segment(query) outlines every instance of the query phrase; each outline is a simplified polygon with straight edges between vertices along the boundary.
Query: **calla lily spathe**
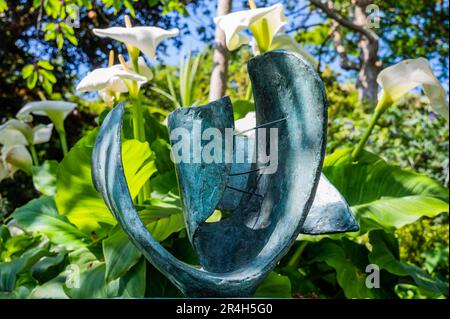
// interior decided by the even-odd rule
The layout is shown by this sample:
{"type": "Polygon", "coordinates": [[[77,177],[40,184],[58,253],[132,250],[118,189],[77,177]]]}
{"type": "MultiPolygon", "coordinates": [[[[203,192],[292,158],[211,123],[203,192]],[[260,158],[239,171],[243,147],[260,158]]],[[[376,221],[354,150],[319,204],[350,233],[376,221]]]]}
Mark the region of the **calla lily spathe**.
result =
{"type": "Polygon", "coordinates": [[[150,59],[154,61],[156,54],[156,49],[158,45],[162,40],[176,36],[180,33],[178,29],[167,30],[157,27],[148,27],[140,26],[128,28],[126,27],[113,27],[105,29],[94,29],[93,31],[97,36],[104,37],[108,37],[124,43],[128,46],[137,48],[150,59]]]}
{"type": "Polygon", "coordinates": [[[282,49],[296,53],[303,57],[308,62],[317,70],[318,65],[318,61],[303,48],[293,37],[284,33],[280,33],[282,34],[278,34],[273,38],[270,50],[275,50],[282,49]]]}
{"type": "MultiPolygon", "coordinates": [[[[146,63],[143,57],[139,57],[138,61],[139,71],[142,75],[124,69],[124,67],[120,64],[105,68],[96,69],[88,73],[88,75],[81,80],[76,89],[81,92],[99,91],[99,95],[105,102],[109,104],[114,102],[116,93],[117,94],[128,92],[128,87],[124,80],[136,81],[140,87],[141,86],[154,77],[152,72],[146,63]]],[[[131,61],[127,62],[127,66],[130,70],[133,66],[131,61]]]]}
{"type": "Polygon", "coordinates": [[[33,163],[32,158],[27,148],[23,145],[15,145],[3,147],[1,151],[1,155],[0,159],[2,168],[0,168],[4,172],[0,172],[0,175],[6,175],[3,177],[12,177],[17,170],[22,170],[28,174],[31,174],[32,167],[33,163]]]}
{"type": "Polygon", "coordinates": [[[60,132],[64,131],[64,120],[71,111],[76,107],[76,103],[61,101],[47,101],[49,100],[44,101],[28,102],[16,115],[18,119],[23,119],[29,122],[32,118],[31,114],[47,116],[53,123],[57,131],[60,132]]]}
{"type": "Polygon", "coordinates": [[[245,117],[235,121],[235,128],[236,134],[248,136],[255,136],[255,130],[250,130],[256,127],[256,113],[253,111],[246,113],[245,117]]]}
{"type": "Polygon", "coordinates": [[[45,143],[50,140],[53,128],[53,124],[44,125],[42,124],[32,127],[25,123],[21,121],[15,119],[11,119],[7,121],[7,122],[0,126],[0,144],[5,145],[14,145],[18,144],[25,145],[31,145],[45,143]]]}
{"type": "Polygon", "coordinates": [[[213,20],[217,25],[225,34],[227,48],[231,51],[238,49],[241,45],[250,43],[249,42],[248,38],[240,33],[244,29],[249,28],[253,35],[258,45],[260,52],[264,52],[270,49],[273,39],[277,33],[281,31],[283,27],[287,24],[287,19],[283,12],[283,7],[281,4],[277,4],[270,7],[240,11],[217,17],[213,20]]]}
{"type": "Polygon", "coordinates": [[[123,93],[128,92],[128,88],[123,80],[130,80],[138,82],[141,85],[147,82],[146,78],[138,74],[133,72],[125,71],[121,65],[113,65],[115,66],[104,68],[99,68],[89,72],[87,76],[83,78],[75,89],[81,92],[99,91],[105,89],[112,92],[123,93]]]}
{"type": "Polygon", "coordinates": [[[431,105],[435,111],[449,121],[449,104],[446,97],[447,95],[444,89],[434,74],[428,61],[424,58],[419,58],[415,59],[408,59],[382,70],[378,76],[377,80],[383,90],[380,93],[380,100],[383,105],[387,105],[396,101],[411,90],[421,85],[425,93],[429,99],[431,105]]]}

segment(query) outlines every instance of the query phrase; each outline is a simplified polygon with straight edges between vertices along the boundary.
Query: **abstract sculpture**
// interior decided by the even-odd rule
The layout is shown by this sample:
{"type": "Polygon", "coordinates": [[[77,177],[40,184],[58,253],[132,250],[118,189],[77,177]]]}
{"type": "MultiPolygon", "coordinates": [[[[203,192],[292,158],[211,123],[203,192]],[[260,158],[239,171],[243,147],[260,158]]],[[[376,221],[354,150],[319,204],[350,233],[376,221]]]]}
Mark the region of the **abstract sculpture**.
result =
{"type": "MultiPolygon", "coordinates": [[[[263,168],[256,163],[239,163],[235,161],[215,163],[176,163],[176,169],[188,236],[199,258],[201,268],[185,264],[174,257],[153,238],[141,221],[131,199],[124,174],[121,157],[121,128],[124,105],[120,104],[108,114],[101,127],[92,156],[92,172],[94,183],[111,211],[130,239],[156,268],[170,279],[188,297],[241,297],[252,296],[258,285],[287,252],[299,234],[322,234],[359,230],[345,200],[320,172],[324,156],[327,124],[327,104],[323,84],[313,68],[298,55],[282,51],[272,51],[251,59],[247,65],[254,92],[257,127],[276,127],[278,131],[278,163],[276,171],[271,174],[262,174],[263,168]],[[231,212],[229,217],[214,223],[206,222],[216,208],[231,212]]],[[[200,123],[202,130],[212,127],[217,128],[225,137],[225,128],[234,128],[232,105],[227,97],[204,106],[180,108],[170,113],[168,121],[169,130],[183,128],[189,132],[193,130],[193,123],[200,123]]],[[[253,138],[235,135],[233,155],[240,150],[248,157],[248,150],[239,149],[239,139],[253,138]]],[[[227,154],[225,148],[222,157],[227,154]]]]}

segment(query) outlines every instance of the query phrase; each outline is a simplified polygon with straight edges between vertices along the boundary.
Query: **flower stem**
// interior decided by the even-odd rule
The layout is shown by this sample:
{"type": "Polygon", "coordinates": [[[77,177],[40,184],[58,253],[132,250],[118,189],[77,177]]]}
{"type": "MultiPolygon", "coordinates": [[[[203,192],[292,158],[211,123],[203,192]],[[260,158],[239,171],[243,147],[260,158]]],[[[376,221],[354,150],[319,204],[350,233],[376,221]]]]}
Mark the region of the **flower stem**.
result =
{"type": "Polygon", "coordinates": [[[65,131],[63,128],[62,130],[58,130],[58,133],[60,137],[61,146],[62,148],[63,154],[65,157],[68,151],[68,148],[67,143],[65,131]]]}
{"type": "Polygon", "coordinates": [[[31,144],[30,142],[30,149],[34,165],[37,166],[39,166],[39,162],[38,158],[34,144],[31,144]]]}
{"type": "Polygon", "coordinates": [[[302,254],[308,243],[307,241],[302,241],[299,245],[289,261],[287,265],[290,266],[294,266],[298,264],[298,260],[299,261],[302,254]]]}
{"type": "Polygon", "coordinates": [[[250,81],[249,82],[246,93],[245,98],[246,101],[251,101],[253,92],[252,87],[252,85],[250,81]]]}
{"type": "MultiPolygon", "coordinates": [[[[142,142],[146,142],[145,129],[143,115],[142,105],[139,97],[136,97],[133,101],[132,111],[133,123],[133,132],[134,138],[142,142]]],[[[150,186],[149,181],[146,181],[144,185],[140,191],[138,195],[138,204],[142,204],[150,195],[150,186]]]]}
{"type": "Polygon", "coordinates": [[[354,161],[358,160],[358,159],[362,152],[364,148],[364,147],[368,140],[377,122],[380,117],[384,112],[384,109],[379,109],[377,107],[374,113],[371,118],[369,125],[362,138],[359,142],[357,146],[353,151],[352,154],[352,158],[354,161]]]}

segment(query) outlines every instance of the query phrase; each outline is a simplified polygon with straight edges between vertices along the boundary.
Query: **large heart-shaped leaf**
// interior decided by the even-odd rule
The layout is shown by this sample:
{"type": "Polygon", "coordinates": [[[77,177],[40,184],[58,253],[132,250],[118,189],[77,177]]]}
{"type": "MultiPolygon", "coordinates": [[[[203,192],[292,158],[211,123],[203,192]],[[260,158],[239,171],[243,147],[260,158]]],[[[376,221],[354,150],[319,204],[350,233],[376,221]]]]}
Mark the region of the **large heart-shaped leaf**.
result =
{"type": "Polygon", "coordinates": [[[145,261],[142,259],[122,277],[108,283],[105,280],[106,266],[104,262],[96,261],[92,261],[90,266],[79,273],[77,285],[73,286],[68,286],[66,283],[63,287],[65,294],[71,298],[83,299],[86,298],[136,298],[143,297],[145,292],[145,282],[146,270],[145,261]]]}
{"type": "Polygon", "coordinates": [[[10,292],[14,290],[16,286],[16,279],[18,274],[28,271],[36,262],[44,256],[49,255],[48,247],[36,247],[27,251],[20,257],[10,262],[0,262],[0,292],[10,292]]]}
{"type": "Polygon", "coordinates": [[[369,256],[370,262],[395,275],[403,277],[410,277],[418,287],[430,297],[435,298],[443,295],[448,296],[448,284],[436,278],[434,278],[429,275],[423,270],[417,267],[404,263],[398,259],[398,243],[394,235],[378,230],[379,231],[371,231],[369,234],[370,242],[373,248],[369,256]]]}
{"type": "MultiPolygon", "coordinates": [[[[102,223],[115,225],[116,221],[110,212],[99,193],[95,189],[92,182],[91,173],[91,158],[92,150],[91,143],[87,143],[88,146],[81,146],[84,144],[79,142],[67,155],[61,163],[58,170],[57,179],[57,194],[55,199],[59,212],[64,215],[81,230],[88,234],[99,229],[102,223]]],[[[134,199],[144,184],[156,171],[156,169],[148,143],[143,143],[136,140],[128,140],[123,143],[122,152],[125,173],[131,195],[134,199]]],[[[88,140],[92,140],[91,136],[88,140]]]]}
{"type": "Polygon", "coordinates": [[[386,297],[384,290],[378,289],[371,289],[367,287],[366,282],[367,275],[365,271],[366,267],[369,263],[367,256],[368,252],[365,246],[356,243],[344,237],[341,241],[332,240],[327,238],[314,245],[315,256],[314,261],[324,262],[329,266],[336,270],[336,278],[339,285],[343,290],[346,298],[381,298],[386,297]]]}
{"type": "MultiPolygon", "coordinates": [[[[142,255],[140,251],[132,244],[122,229],[117,225],[111,232],[108,238],[103,241],[103,249],[106,265],[106,278],[107,282],[117,279],[125,273],[136,264],[142,255]]],[[[182,213],[180,208],[175,206],[161,207],[150,206],[140,212],[140,216],[144,224],[156,240],[163,241],[173,233],[181,230],[185,227],[182,213]]]]}
{"type": "Polygon", "coordinates": [[[58,162],[53,160],[49,160],[44,162],[41,166],[33,166],[32,170],[33,182],[36,189],[42,194],[50,196],[54,196],[56,192],[56,175],[58,166],[58,162]]]}
{"type": "Polygon", "coordinates": [[[343,195],[351,207],[357,218],[360,225],[360,234],[375,229],[394,230],[417,220],[423,216],[433,217],[448,210],[448,190],[426,176],[395,166],[390,165],[377,155],[365,151],[358,162],[353,162],[351,155],[351,149],[337,151],[325,158],[323,172],[332,183],[343,195]]]}
{"type": "Polygon", "coordinates": [[[56,209],[55,203],[53,198],[48,196],[44,196],[33,200],[16,210],[12,215],[19,226],[29,231],[39,232],[44,234],[49,238],[52,243],[62,246],[68,250],[72,250],[84,246],[90,242],[89,238],[72,224],[68,221],[66,217],[59,214],[56,209]]]}
{"type": "Polygon", "coordinates": [[[289,278],[285,276],[278,274],[275,272],[270,272],[269,274],[260,285],[255,293],[255,297],[266,298],[291,298],[291,284],[289,278]]]}

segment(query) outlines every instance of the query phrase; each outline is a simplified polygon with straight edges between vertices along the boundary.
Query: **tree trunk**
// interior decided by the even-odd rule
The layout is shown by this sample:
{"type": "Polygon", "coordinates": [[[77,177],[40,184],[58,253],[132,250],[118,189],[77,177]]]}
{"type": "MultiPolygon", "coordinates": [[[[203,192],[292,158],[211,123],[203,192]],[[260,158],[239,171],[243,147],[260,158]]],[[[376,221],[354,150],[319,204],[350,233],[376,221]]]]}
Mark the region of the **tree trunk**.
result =
{"type": "MultiPolygon", "coordinates": [[[[360,67],[358,74],[356,85],[358,91],[359,101],[371,104],[375,103],[377,100],[377,93],[378,85],[376,80],[379,72],[378,61],[378,52],[379,42],[378,38],[369,38],[363,34],[361,34],[358,44],[360,51],[359,63],[360,67]]],[[[366,0],[355,0],[354,22],[355,24],[367,28],[371,28],[368,24],[368,17],[366,9],[370,1],[366,0]]]]}
{"type": "Polygon", "coordinates": [[[377,66],[378,60],[378,41],[374,42],[370,41],[366,38],[362,36],[358,44],[361,50],[360,53],[360,68],[357,80],[356,85],[358,92],[359,101],[363,102],[367,102],[371,105],[377,101],[377,91],[378,89],[377,78],[379,71],[379,67],[377,66]]]}
{"type": "Polygon", "coordinates": [[[376,80],[380,69],[380,62],[378,58],[379,38],[377,34],[371,29],[375,26],[369,24],[367,8],[371,1],[369,0],[350,0],[354,10],[352,19],[350,20],[351,16],[343,16],[335,7],[333,0],[322,1],[324,0],[310,0],[312,4],[322,10],[329,18],[333,20],[332,31],[332,39],[340,59],[340,64],[343,69],[350,70],[356,70],[358,73],[356,82],[356,86],[358,91],[359,101],[372,105],[376,103],[378,85],[376,80]],[[358,45],[359,49],[359,62],[351,61],[347,55],[346,48],[343,42],[343,37],[339,30],[341,26],[355,32],[359,35],[358,45]]]}
{"type": "MultiPolygon", "coordinates": [[[[229,53],[226,47],[225,36],[224,32],[217,27],[216,26],[215,41],[215,47],[213,59],[213,67],[211,77],[210,86],[209,101],[214,101],[224,96],[226,91],[227,86],[228,72],[228,59],[229,53]]],[[[218,0],[217,9],[217,16],[225,15],[230,13],[232,5],[232,0],[218,0]]]]}

